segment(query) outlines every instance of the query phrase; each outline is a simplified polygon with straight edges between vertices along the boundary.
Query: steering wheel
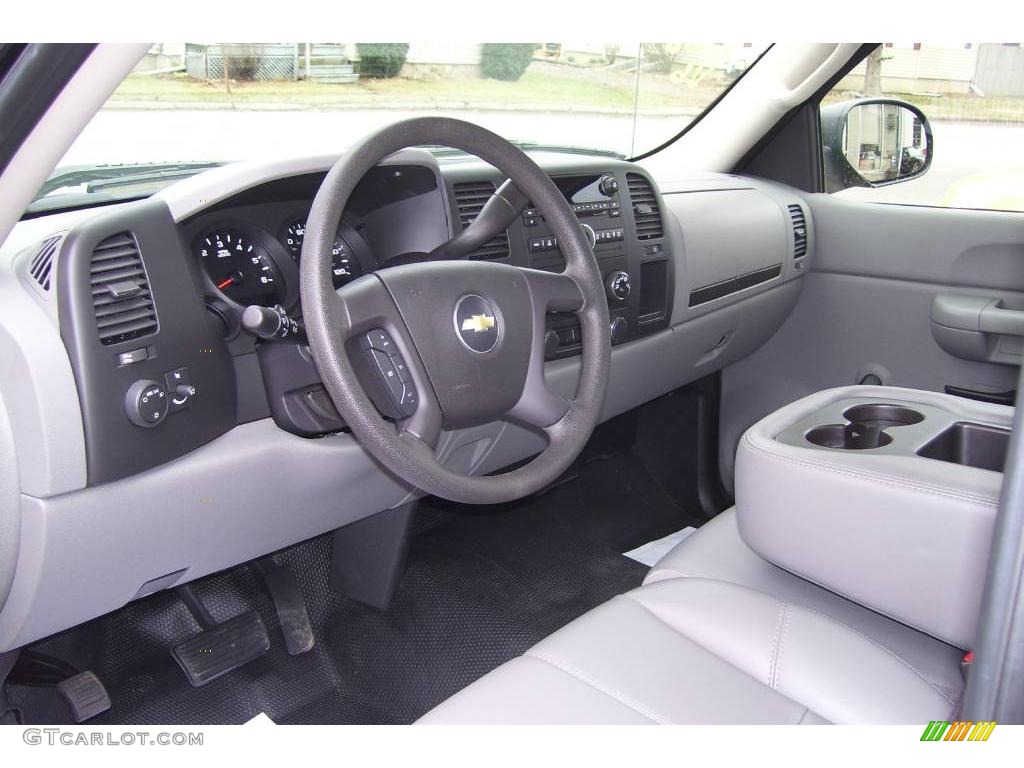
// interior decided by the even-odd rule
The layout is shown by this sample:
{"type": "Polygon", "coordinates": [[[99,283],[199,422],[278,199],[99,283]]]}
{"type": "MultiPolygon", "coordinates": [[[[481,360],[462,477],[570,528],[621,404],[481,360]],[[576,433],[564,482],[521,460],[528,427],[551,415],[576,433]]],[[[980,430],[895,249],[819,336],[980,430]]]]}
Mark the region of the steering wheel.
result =
{"type": "MultiPolygon", "coordinates": [[[[565,198],[546,174],[526,154],[493,132],[457,119],[427,117],[400,121],[375,132],[350,148],[331,168],[317,193],[308,217],[300,264],[300,287],[305,327],[312,355],[336,408],[363,447],[395,476],[430,494],[465,503],[497,503],[527,496],[558,478],[578,455],[596,426],[603,404],[610,364],[609,315],[597,259],[565,198]],[[382,269],[334,290],[330,270],[331,252],[341,215],[357,183],[382,160],[403,148],[424,145],[446,145],[475,155],[502,171],[525,197],[510,195],[507,182],[484,207],[507,208],[513,217],[527,198],[543,213],[565,257],[565,271],[556,273],[480,261],[428,261],[382,269]],[[518,421],[545,432],[549,445],[529,463],[512,471],[494,476],[470,476],[448,470],[434,454],[442,429],[460,429],[503,419],[518,421]],[[575,312],[582,330],[582,369],[575,397],[569,400],[548,388],[544,378],[545,311],[575,312]],[[406,364],[413,404],[393,422],[382,417],[357,377],[356,368],[382,351],[371,349],[373,338],[384,339],[406,364]]],[[[497,231],[476,232],[473,241],[498,234],[511,220],[506,214],[497,231]]],[[[494,230],[496,217],[480,214],[481,228],[494,230]]]]}

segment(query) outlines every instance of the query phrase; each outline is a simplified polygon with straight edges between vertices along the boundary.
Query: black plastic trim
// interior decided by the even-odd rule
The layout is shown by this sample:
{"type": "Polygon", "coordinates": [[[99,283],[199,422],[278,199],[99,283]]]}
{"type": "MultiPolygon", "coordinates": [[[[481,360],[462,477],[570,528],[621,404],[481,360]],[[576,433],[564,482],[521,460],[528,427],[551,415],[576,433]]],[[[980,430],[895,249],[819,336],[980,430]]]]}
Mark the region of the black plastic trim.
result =
{"type": "Polygon", "coordinates": [[[179,457],[231,429],[236,423],[235,369],[224,342],[208,323],[197,266],[184,246],[166,203],[150,198],[95,217],[72,228],[63,242],[57,278],[58,315],[61,336],[67,349],[78,392],[85,436],[88,483],[96,485],[137,473],[179,457]],[[100,344],[88,275],[93,251],[102,240],[125,231],[133,234],[148,276],[149,287],[160,323],[155,333],[109,345],[100,344]],[[190,384],[197,390],[188,407],[168,415],[160,424],[146,430],[135,426],[125,413],[125,394],[136,381],[147,380],[164,383],[166,374],[187,367],[190,384]],[[120,365],[119,354],[144,348],[147,354],[138,361],[120,365]]]}
{"type": "Polygon", "coordinates": [[[769,281],[780,276],[782,272],[782,263],[742,275],[717,283],[696,289],[691,292],[689,299],[689,307],[694,307],[729,295],[737,292],[769,281]]]}
{"type": "Polygon", "coordinates": [[[23,49],[0,81],[0,117],[3,121],[4,130],[0,132],[0,173],[5,169],[59,94],[95,48],[95,44],[54,44],[32,43],[23,49]]]}
{"type": "MultiPolygon", "coordinates": [[[[773,173],[757,172],[754,167],[762,153],[770,146],[773,152],[786,153],[791,162],[805,162],[809,164],[806,175],[814,181],[814,188],[803,190],[809,192],[822,192],[824,188],[824,166],[822,156],[823,152],[818,114],[820,103],[824,96],[871,52],[880,43],[868,43],[861,46],[841,69],[823,84],[821,88],[804,102],[792,109],[777,122],[775,126],[761,137],[736,164],[731,173],[753,175],[787,184],[785,179],[777,179],[773,173]],[[792,122],[802,116],[810,135],[806,140],[810,142],[810,146],[800,145],[805,139],[799,138],[799,134],[785,135],[792,122]],[[797,145],[792,145],[795,140],[797,145]]],[[[791,167],[787,173],[791,174],[795,171],[791,167]]]]}

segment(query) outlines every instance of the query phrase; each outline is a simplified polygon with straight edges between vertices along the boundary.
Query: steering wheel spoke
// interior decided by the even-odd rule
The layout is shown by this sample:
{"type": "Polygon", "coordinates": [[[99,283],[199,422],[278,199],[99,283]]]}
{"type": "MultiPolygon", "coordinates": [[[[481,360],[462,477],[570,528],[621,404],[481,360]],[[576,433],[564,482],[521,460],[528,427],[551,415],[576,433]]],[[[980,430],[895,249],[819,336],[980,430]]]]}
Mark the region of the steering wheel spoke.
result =
{"type": "Polygon", "coordinates": [[[333,318],[339,339],[355,372],[372,387],[371,401],[383,415],[395,421],[400,431],[408,433],[431,448],[435,447],[440,436],[442,420],[441,409],[419,352],[397,306],[386,288],[376,275],[370,275],[341,287],[331,302],[333,318]]]}
{"type": "Polygon", "coordinates": [[[577,282],[566,273],[558,273],[520,267],[520,272],[527,281],[534,304],[535,314],[539,309],[539,317],[543,326],[543,315],[548,311],[557,311],[576,312],[582,308],[584,301],[583,293],[577,282]]]}
{"type": "Polygon", "coordinates": [[[510,419],[522,422],[534,427],[545,429],[560,420],[570,408],[571,401],[550,389],[544,376],[545,350],[545,316],[548,311],[576,312],[582,308],[584,301],[583,294],[578,284],[569,275],[533,269],[521,268],[520,272],[527,282],[532,299],[532,335],[529,365],[521,398],[507,415],[510,419]]]}

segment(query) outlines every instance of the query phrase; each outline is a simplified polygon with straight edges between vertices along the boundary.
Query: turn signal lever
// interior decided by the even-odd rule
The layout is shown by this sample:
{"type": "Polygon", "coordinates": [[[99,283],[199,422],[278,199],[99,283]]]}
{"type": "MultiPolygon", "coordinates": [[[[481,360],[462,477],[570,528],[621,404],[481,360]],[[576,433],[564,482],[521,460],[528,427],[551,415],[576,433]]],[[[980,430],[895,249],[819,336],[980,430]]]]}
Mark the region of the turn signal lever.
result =
{"type": "Polygon", "coordinates": [[[285,309],[280,304],[269,307],[250,305],[244,311],[241,318],[241,325],[248,332],[262,339],[268,340],[285,341],[301,344],[307,344],[306,333],[301,321],[289,317],[285,309]]]}

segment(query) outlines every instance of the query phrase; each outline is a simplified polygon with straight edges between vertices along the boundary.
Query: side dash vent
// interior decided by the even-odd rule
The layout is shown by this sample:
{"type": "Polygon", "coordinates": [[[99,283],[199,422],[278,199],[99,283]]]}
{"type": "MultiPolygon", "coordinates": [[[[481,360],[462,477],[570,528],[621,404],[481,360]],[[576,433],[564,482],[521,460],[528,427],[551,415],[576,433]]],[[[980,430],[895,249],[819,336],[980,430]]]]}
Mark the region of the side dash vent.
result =
{"type": "MultiPolygon", "coordinates": [[[[458,183],[454,185],[454,196],[462,229],[468,227],[475,219],[487,201],[494,193],[496,188],[493,182],[488,181],[458,183]]],[[[508,259],[510,251],[509,239],[506,231],[497,236],[470,254],[468,259],[494,261],[508,259]]]]}
{"type": "Polygon", "coordinates": [[[45,239],[29,264],[29,274],[34,282],[40,286],[44,291],[49,292],[51,287],[51,279],[55,254],[62,238],[58,235],[45,239]]]}
{"type": "Polygon", "coordinates": [[[92,253],[89,275],[94,311],[99,337],[102,344],[110,345],[156,333],[158,325],[148,280],[135,237],[130,232],[124,232],[101,241],[92,253]]]}
{"type": "Polygon", "coordinates": [[[663,229],[661,215],[656,194],[651,184],[645,176],[639,174],[631,173],[626,177],[636,225],[637,236],[640,241],[661,238],[663,235],[663,229]]]}
{"type": "Polygon", "coordinates": [[[798,261],[806,255],[807,249],[807,237],[806,216],[801,206],[792,203],[788,208],[792,226],[794,241],[794,246],[793,255],[794,261],[798,261]]]}

